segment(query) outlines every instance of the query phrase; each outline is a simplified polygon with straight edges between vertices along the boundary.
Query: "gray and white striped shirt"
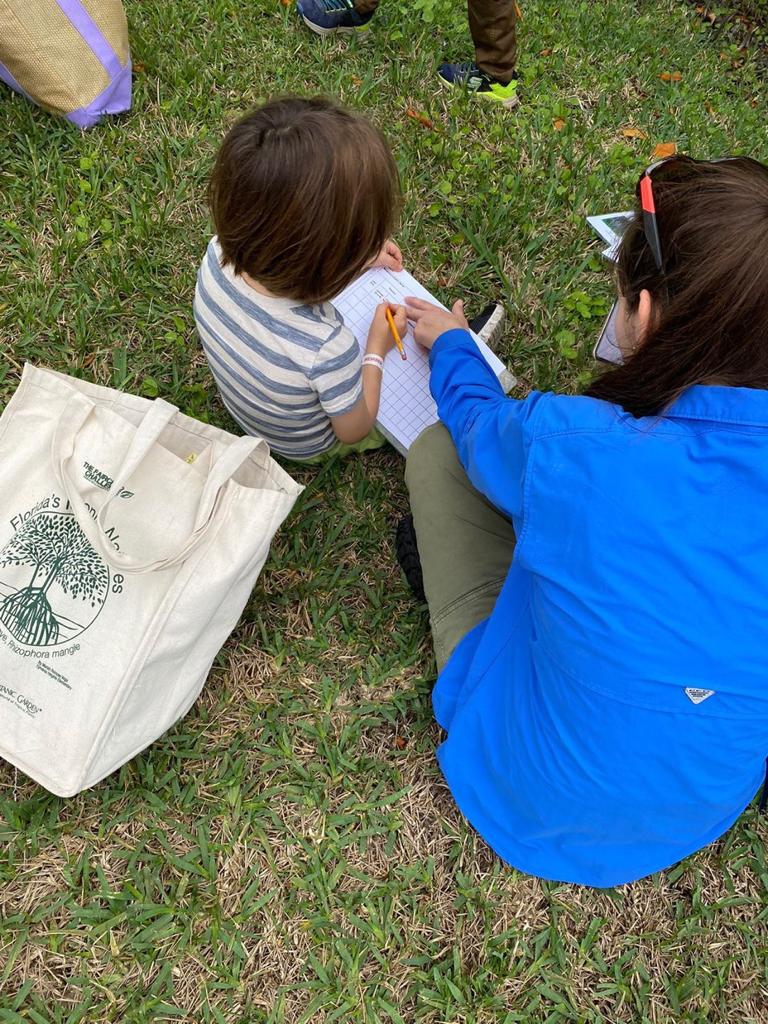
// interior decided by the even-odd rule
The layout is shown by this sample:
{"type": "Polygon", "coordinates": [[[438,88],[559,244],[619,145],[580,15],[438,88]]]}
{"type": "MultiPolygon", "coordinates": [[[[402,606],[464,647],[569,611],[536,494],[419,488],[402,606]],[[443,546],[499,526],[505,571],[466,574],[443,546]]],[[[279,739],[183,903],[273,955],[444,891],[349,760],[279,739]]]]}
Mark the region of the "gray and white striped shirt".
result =
{"type": "Polygon", "coordinates": [[[304,306],[295,300],[263,296],[234,274],[231,267],[221,267],[221,249],[215,237],[209,244],[198,274],[194,303],[194,317],[206,356],[226,408],[246,433],[263,437],[275,451],[289,458],[307,458],[329,448],[337,441],[328,417],[347,413],[357,404],[362,394],[360,347],[331,303],[304,306]]]}

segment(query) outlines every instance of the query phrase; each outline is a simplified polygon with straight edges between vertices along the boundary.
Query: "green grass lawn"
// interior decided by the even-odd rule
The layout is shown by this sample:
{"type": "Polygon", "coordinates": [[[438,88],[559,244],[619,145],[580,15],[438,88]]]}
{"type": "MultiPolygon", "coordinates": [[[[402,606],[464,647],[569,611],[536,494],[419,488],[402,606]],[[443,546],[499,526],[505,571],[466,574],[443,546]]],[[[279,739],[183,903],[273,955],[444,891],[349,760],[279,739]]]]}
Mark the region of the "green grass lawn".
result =
{"type": "MultiPolygon", "coordinates": [[[[430,693],[434,672],[425,611],[412,603],[390,554],[393,525],[406,507],[402,460],[392,450],[297,475],[308,487],[274,548],[240,625],[222,652],[203,696],[186,720],[119,772],[80,797],[62,802],[0,764],[0,1022],[188,1022],[428,1024],[764,1022],[768,1019],[768,828],[752,808],[722,841],[671,870],[632,886],[601,892],[539,882],[503,866],[462,821],[437,770],[430,693]]],[[[213,153],[228,124],[256,101],[279,92],[330,93],[365,112],[387,131],[406,187],[400,241],[409,268],[444,299],[465,297],[472,312],[495,295],[507,304],[508,325],[501,353],[527,388],[578,389],[593,371],[590,353],[612,286],[583,218],[587,213],[627,207],[638,175],[658,143],[671,142],[697,156],[742,152],[767,159],[764,89],[749,56],[716,41],[679,0],[526,0],[520,38],[525,101],[519,112],[504,114],[437,91],[433,71],[440,57],[470,55],[463,8],[453,0],[385,0],[370,42],[317,41],[278,0],[130,0],[127,6],[136,71],[133,112],[83,135],[2,90],[0,94],[0,344],[0,401],[9,399],[25,359],[175,403],[185,412],[232,428],[218,401],[194,334],[191,305],[196,269],[210,233],[203,193],[213,153]]]]}

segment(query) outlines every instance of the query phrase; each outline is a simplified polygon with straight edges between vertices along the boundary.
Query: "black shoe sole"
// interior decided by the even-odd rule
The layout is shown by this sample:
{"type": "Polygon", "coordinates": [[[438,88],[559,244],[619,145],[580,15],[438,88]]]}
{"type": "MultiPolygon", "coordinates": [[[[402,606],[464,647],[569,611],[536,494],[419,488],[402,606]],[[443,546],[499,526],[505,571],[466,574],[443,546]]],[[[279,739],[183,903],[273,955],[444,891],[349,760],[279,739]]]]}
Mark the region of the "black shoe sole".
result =
{"type": "Polygon", "coordinates": [[[422,570],[413,523],[413,517],[409,514],[402,518],[397,526],[395,537],[395,552],[398,563],[415,598],[420,602],[425,602],[422,570]]]}

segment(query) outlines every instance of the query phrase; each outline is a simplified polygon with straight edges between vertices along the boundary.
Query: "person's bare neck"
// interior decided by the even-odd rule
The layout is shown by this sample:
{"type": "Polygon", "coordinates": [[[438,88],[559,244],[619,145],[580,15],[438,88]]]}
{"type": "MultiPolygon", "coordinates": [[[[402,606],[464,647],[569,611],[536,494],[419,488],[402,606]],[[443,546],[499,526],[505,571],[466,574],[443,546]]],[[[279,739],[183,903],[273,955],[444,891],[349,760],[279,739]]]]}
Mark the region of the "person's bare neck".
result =
{"type": "Polygon", "coordinates": [[[266,288],[256,280],[243,271],[241,277],[248,286],[261,295],[272,298],[282,298],[266,288]]]}

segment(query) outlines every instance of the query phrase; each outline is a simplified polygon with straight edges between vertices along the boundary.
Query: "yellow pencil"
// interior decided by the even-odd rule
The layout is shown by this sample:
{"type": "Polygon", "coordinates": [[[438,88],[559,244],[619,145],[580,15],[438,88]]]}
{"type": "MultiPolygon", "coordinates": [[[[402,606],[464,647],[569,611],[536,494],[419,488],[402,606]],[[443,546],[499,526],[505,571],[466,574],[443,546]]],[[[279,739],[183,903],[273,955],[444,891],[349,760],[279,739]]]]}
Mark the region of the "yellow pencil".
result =
{"type": "Polygon", "coordinates": [[[386,307],[386,317],[397,348],[402,360],[406,360],[407,356],[389,307],[386,307]]]}

